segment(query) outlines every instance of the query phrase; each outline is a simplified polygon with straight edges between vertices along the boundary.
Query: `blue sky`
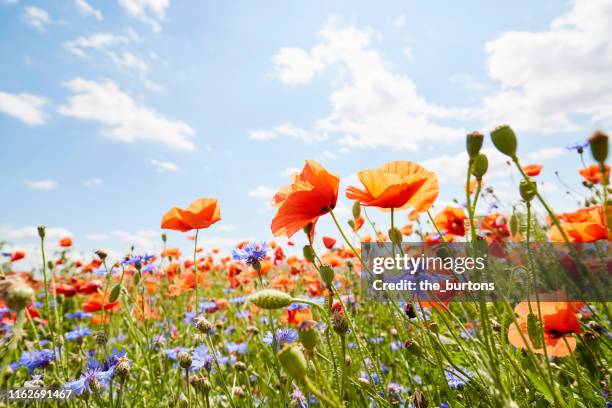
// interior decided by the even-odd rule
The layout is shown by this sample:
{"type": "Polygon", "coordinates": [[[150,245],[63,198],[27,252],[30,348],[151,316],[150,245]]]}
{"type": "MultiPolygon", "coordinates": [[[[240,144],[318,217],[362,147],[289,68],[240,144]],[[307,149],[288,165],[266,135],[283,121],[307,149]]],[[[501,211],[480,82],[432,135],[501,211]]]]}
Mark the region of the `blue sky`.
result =
{"type": "MultiPolygon", "coordinates": [[[[557,169],[565,181],[580,190],[577,157],[563,148],[569,143],[583,140],[595,129],[609,130],[612,117],[612,46],[611,1],[449,2],[443,7],[420,2],[313,1],[305,2],[213,2],[162,0],[79,0],[59,2],[0,0],[0,173],[0,239],[34,252],[36,244],[34,226],[46,224],[53,239],[70,234],[84,253],[103,247],[118,255],[135,243],[138,252],[159,249],[159,223],[162,213],[174,205],[185,206],[197,197],[216,197],[221,201],[223,221],[204,233],[204,245],[227,248],[241,239],[268,239],[273,210],[269,204],[272,192],[289,182],[292,169],[301,168],[305,159],[315,159],[343,178],[343,185],[356,182],[355,172],[393,160],[414,160],[439,173],[443,191],[437,209],[459,196],[465,168],[463,137],[468,130],[488,131],[493,125],[508,122],[518,131],[523,162],[545,164],[542,189],[563,210],[576,205],[553,175],[557,169]]],[[[486,181],[508,205],[516,198],[512,175],[498,155],[491,153],[491,172],[486,181]]],[[[185,237],[170,233],[171,245],[186,247],[185,237]]],[[[345,217],[350,204],[345,198],[337,211],[345,217]]],[[[332,232],[326,219],[320,233],[332,232]]]]}

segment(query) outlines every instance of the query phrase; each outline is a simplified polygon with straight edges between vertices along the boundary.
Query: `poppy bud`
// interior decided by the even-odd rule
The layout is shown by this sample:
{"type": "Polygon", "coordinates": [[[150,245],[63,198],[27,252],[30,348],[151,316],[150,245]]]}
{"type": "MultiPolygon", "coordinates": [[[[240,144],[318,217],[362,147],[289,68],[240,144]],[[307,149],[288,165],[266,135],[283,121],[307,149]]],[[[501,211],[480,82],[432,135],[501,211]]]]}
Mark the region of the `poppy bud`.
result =
{"type": "Polygon", "coordinates": [[[328,265],[322,265],[319,270],[319,273],[322,280],[328,288],[331,288],[333,281],[334,275],[334,271],[332,267],[328,265]]]}
{"type": "Polygon", "coordinates": [[[502,153],[512,158],[516,158],[517,142],[516,135],[512,129],[507,125],[500,125],[494,129],[491,133],[491,138],[496,148],[502,153]]]}
{"type": "Polygon", "coordinates": [[[311,232],[312,232],[313,225],[314,224],[310,223],[303,228],[303,232],[307,235],[306,236],[310,237],[311,232]]]}
{"type": "Polygon", "coordinates": [[[302,380],[306,377],[307,369],[307,363],[303,353],[297,347],[291,346],[285,346],[277,355],[278,358],[283,368],[290,376],[296,380],[302,380]]]}
{"type": "Polygon", "coordinates": [[[516,236],[518,232],[518,223],[519,225],[518,217],[516,213],[513,213],[510,219],[509,227],[511,236],[516,236]]]}
{"type": "Polygon", "coordinates": [[[478,181],[482,179],[482,178],[486,173],[488,169],[488,157],[484,154],[479,154],[473,159],[473,163],[471,169],[471,173],[475,176],[478,181]]]}
{"type": "Polygon", "coordinates": [[[277,290],[271,289],[266,289],[257,292],[248,296],[248,300],[252,303],[261,308],[266,309],[277,309],[285,307],[292,303],[292,297],[286,293],[277,290]]]}
{"type": "Polygon", "coordinates": [[[319,340],[318,336],[318,332],[316,328],[316,322],[309,320],[303,320],[297,327],[299,340],[306,350],[313,351],[317,345],[319,340]]]}
{"type": "Polygon", "coordinates": [[[43,239],[45,236],[46,231],[46,227],[43,225],[41,225],[37,227],[38,234],[41,239],[43,239]]]}
{"type": "Polygon", "coordinates": [[[402,243],[403,239],[403,235],[400,229],[399,229],[395,227],[390,229],[389,229],[388,233],[390,239],[394,244],[399,245],[402,243]]]}
{"type": "Polygon", "coordinates": [[[97,250],[96,252],[95,250],[95,254],[103,261],[107,258],[107,253],[105,251],[101,250],[97,250]]]}
{"type": "Polygon", "coordinates": [[[355,201],[352,208],[352,214],[354,219],[358,219],[360,217],[361,213],[361,206],[359,201],[355,201]]]}
{"type": "Polygon", "coordinates": [[[167,237],[166,233],[162,233],[161,236],[163,242],[166,243],[167,239],[167,237]]]}
{"type": "Polygon", "coordinates": [[[418,389],[416,389],[411,397],[412,405],[416,408],[425,408],[428,406],[428,402],[423,392],[418,389]]]}
{"type": "Polygon", "coordinates": [[[589,141],[591,152],[593,157],[598,163],[603,164],[606,160],[608,156],[608,136],[604,133],[600,131],[595,131],[588,141],[589,141]]]}
{"type": "Polygon", "coordinates": [[[304,258],[313,263],[314,263],[315,255],[315,254],[314,250],[311,245],[305,245],[303,248],[303,254],[304,258]]]}
{"type": "Polygon", "coordinates": [[[16,278],[17,279],[6,280],[2,282],[2,286],[0,286],[0,298],[4,298],[6,303],[9,308],[17,311],[25,309],[30,304],[31,304],[35,294],[33,289],[20,279],[16,278]]]}
{"type": "Polygon", "coordinates": [[[181,368],[186,369],[190,368],[192,364],[192,358],[190,354],[186,352],[179,352],[177,356],[178,361],[181,368]]]}
{"type": "Polygon", "coordinates": [[[121,284],[116,284],[111,290],[109,298],[109,303],[111,303],[115,302],[118,298],[120,294],[121,290],[121,284]]]}
{"type": "Polygon", "coordinates": [[[212,323],[208,320],[206,318],[204,315],[200,315],[195,319],[194,323],[195,327],[203,334],[207,334],[208,335],[211,331],[213,327],[212,323]]]}
{"type": "Polygon", "coordinates": [[[480,151],[483,144],[484,139],[484,135],[479,132],[475,131],[474,132],[468,133],[466,139],[466,148],[470,159],[474,159],[480,151]]]}
{"type": "Polygon", "coordinates": [[[528,203],[533,199],[537,192],[537,185],[533,180],[528,180],[522,179],[519,185],[519,189],[521,197],[528,203]]]}
{"type": "Polygon", "coordinates": [[[338,313],[334,313],[334,315],[332,321],[332,325],[335,332],[340,335],[343,336],[349,331],[349,324],[346,318],[338,313]]]}

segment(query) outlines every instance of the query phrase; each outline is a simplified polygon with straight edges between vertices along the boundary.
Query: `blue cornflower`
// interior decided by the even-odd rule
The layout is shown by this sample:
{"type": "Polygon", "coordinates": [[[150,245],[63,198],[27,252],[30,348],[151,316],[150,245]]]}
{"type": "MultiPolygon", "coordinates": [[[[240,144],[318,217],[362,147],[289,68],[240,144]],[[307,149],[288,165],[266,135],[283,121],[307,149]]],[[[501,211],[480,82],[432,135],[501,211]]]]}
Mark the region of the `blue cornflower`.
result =
{"type": "Polygon", "coordinates": [[[237,353],[243,355],[246,353],[247,348],[247,344],[243,342],[244,343],[238,343],[230,342],[226,344],[226,350],[230,353],[237,353]]]}
{"type": "Polygon", "coordinates": [[[448,402],[444,401],[442,403],[441,401],[440,408],[450,408],[450,406],[448,402]]]}
{"type": "Polygon", "coordinates": [[[571,143],[566,146],[566,149],[570,151],[575,149],[578,153],[582,154],[585,148],[589,145],[589,141],[582,141],[584,142],[579,142],[571,143]]]}
{"type": "MultiPolygon", "coordinates": [[[[283,328],[285,329],[280,329],[276,330],[276,334],[277,348],[279,348],[283,345],[292,343],[297,340],[298,334],[296,330],[288,328],[283,328]]],[[[265,335],[262,340],[266,345],[272,345],[274,341],[274,337],[269,330],[265,335]]]]}
{"type": "Polygon", "coordinates": [[[303,303],[296,302],[291,304],[285,309],[291,311],[292,311],[308,309],[309,307],[308,305],[303,303]]]}
{"type": "Polygon", "coordinates": [[[87,371],[79,378],[64,384],[63,389],[70,390],[80,396],[85,391],[91,392],[92,389],[97,390],[108,388],[109,383],[114,373],[115,365],[105,369],[95,358],[90,358],[88,364],[87,371]]]}
{"type": "Polygon", "coordinates": [[[197,313],[188,311],[189,312],[185,312],[184,317],[184,322],[185,324],[189,324],[193,323],[195,318],[196,318],[196,314],[197,313]]]}
{"type": "Polygon", "coordinates": [[[379,337],[374,337],[370,338],[370,343],[373,344],[379,344],[383,342],[384,340],[382,336],[377,336],[379,337]]]}
{"type": "Polygon", "coordinates": [[[68,319],[81,319],[90,318],[92,317],[92,313],[86,312],[79,310],[79,311],[72,313],[67,313],[63,316],[68,319]]]}
{"type": "Polygon", "coordinates": [[[245,310],[242,310],[235,313],[235,316],[239,318],[248,319],[251,317],[251,313],[250,312],[245,310]]]}
{"type": "Polygon", "coordinates": [[[245,296],[240,296],[238,297],[230,298],[229,301],[232,304],[237,305],[241,304],[245,302],[246,298],[245,296]]]}
{"type": "Polygon", "coordinates": [[[132,265],[138,268],[142,267],[142,265],[147,263],[148,262],[153,259],[153,255],[136,255],[128,258],[122,261],[123,266],[124,265],[132,265]]]}
{"type": "Polygon", "coordinates": [[[178,353],[183,352],[188,352],[188,349],[183,347],[176,347],[172,349],[164,349],[163,352],[164,355],[171,360],[175,361],[178,357],[177,358],[178,353]]]}
{"type": "Polygon", "coordinates": [[[200,312],[212,312],[216,310],[217,306],[216,302],[212,301],[203,301],[199,303],[199,308],[198,308],[200,312]]]}
{"type": "Polygon", "coordinates": [[[262,241],[259,245],[255,242],[248,242],[242,249],[234,248],[232,251],[232,259],[244,261],[247,265],[253,265],[258,262],[264,259],[266,255],[267,247],[267,243],[262,241]]]}
{"type": "Polygon", "coordinates": [[[190,368],[189,367],[190,371],[197,371],[206,366],[207,370],[211,369],[213,362],[213,357],[209,353],[208,348],[203,344],[194,349],[191,354],[192,358],[192,364],[190,368]]]}
{"type": "MultiPolygon", "coordinates": [[[[466,383],[463,379],[463,375],[455,369],[451,367],[450,369],[445,370],[445,375],[449,388],[454,389],[462,389],[466,383]]],[[[466,373],[470,378],[474,375],[466,369],[461,370],[466,373]]]]}
{"type": "Polygon", "coordinates": [[[47,366],[50,362],[55,360],[55,354],[53,350],[47,349],[38,350],[28,351],[23,352],[19,361],[10,364],[10,368],[14,370],[21,366],[26,367],[31,374],[36,368],[43,368],[47,366]]]}
{"type": "Polygon", "coordinates": [[[78,328],[74,330],[66,333],[65,334],[65,338],[70,341],[74,341],[92,334],[93,332],[91,329],[87,328],[78,328]]]}
{"type": "Polygon", "coordinates": [[[403,344],[399,341],[398,342],[397,340],[390,343],[390,347],[391,351],[397,351],[402,349],[403,348],[403,344]]]}
{"type": "MultiPolygon", "coordinates": [[[[380,384],[380,380],[376,373],[372,373],[372,375],[371,379],[375,385],[376,385],[380,384]]],[[[364,371],[363,371],[361,372],[360,373],[360,378],[370,381],[370,378],[368,374],[364,371]]]]}

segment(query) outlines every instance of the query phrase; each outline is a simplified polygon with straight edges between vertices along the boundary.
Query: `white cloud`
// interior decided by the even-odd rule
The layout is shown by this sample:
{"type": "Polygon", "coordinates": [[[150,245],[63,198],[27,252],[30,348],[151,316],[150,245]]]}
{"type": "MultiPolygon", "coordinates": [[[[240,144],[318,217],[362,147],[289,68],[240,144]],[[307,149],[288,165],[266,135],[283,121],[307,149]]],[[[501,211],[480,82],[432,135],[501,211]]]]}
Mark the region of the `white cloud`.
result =
{"type": "Polygon", "coordinates": [[[560,156],[566,153],[566,149],[555,147],[550,148],[544,148],[528,153],[527,156],[530,160],[543,160],[555,158],[560,156]]]}
{"type": "Polygon", "coordinates": [[[142,76],[146,74],[148,70],[148,66],[146,62],[141,58],[128,51],[124,51],[119,55],[112,53],[110,54],[112,59],[118,66],[133,70],[142,76]]]}
{"type": "Polygon", "coordinates": [[[27,181],[26,184],[30,189],[36,190],[40,190],[49,191],[57,189],[58,185],[57,181],[49,179],[42,179],[44,180],[27,181]]]}
{"type": "Polygon", "coordinates": [[[86,36],[82,36],[70,41],[63,43],[63,48],[75,55],[82,57],[87,57],[90,50],[105,51],[111,47],[131,42],[132,40],[129,36],[125,36],[102,32],[86,36]]]}
{"type": "Polygon", "coordinates": [[[0,112],[17,118],[25,123],[29,125],[39,125],[46,122],[46,115],[40,110],[47,102],[47,98],[26,93],[13,94],[2,92],[0,92],[0,112]]]}
{"type": "Polygon", "coordinates": [[[83,183],[83,186],[87,188],[93,188],[99,186],[103,183],[103,180],[99,178],[96,177],[85,180],[83,183]]]}
{"type": "Polygon", "coordinates": [[[283,136],[300,140],[307,142],[314,141],[322,138],[321,135],[314,134],[303,129],[296,127],[289,123],[285,123],[268,130],[254,130],[249,133],[249,139],[266,141],[278,138],[283,136]]]}
{"type": "Polygon", "coordinates": [[[486,86],[485,84],[474,79],[473,75],[466,73],[462,73],[458,74],[455,74],[450,77],[450,83],[457,83],[463,86],[468,91],[480,93],[486,90],[486,86]]]}
{"type": "Polygon", "coordinates": [[[318,159],[323,160],[332,160],[337,159],[337,155],[332,152],[328,150],[324,150],[319,154],[318,159]]]}
{"type": "Polygon", "coordinates": [[[110,238],[109,235],[105,234],[93,233],[95,234],[89,234],[85,236],[85,239],[92,241],[102,241],[107,240],[110,238]]]}
{"type": "MultiPolygon", "coordinates": [[[[376,36],[367,30],[360,30],[354,27],[337,28],[332,22],[325,25],[320,34],[322,42],[309,50],[294,48],[282,48],[273,58],[276,72],[281,81],[290,85],[305,84],[318,74],[336,67],[343,75],[340,81],[333,81],[334,90],[328,98],[333,109],[329,114],[315,122],[312,131],[301,130],[301,134],[309,138],[323,139],[329,135],[338,135],[343,145],[354,147],[369,147],[384,146],[417,150],[419,142],[446,141],[459,139],[466,133],[463,129],[444,124],[449,119],[464,119],[469,112],[464,109],[454,109],[429,103],[417,92],[415,83],[407,76],[390,72],[379,53],[372,48],[371,43],[376,36]]],[[[290,136],[278,131],[278,127],[271,130],[260,130],[250,135],[252,139],[267,140],[282,136],[290,136]]]]}
{"type": "Polygon", "coordinates": [[[164,172],[169,171],[174,172],[178,170],[180,170],[179,169],[178,165],[172,162],[167,161],[163,161],[155,159],[151,159],[150,158],[149,163],[156,168],[158,172],[164,172]]]}
{"type": "Polygon", "coordinates": [[[298,174],[299,174],[301,170],[300,168],[292,167],[288,167],[281,172],[281,175],[284,177],[290,177],[297,173],[298,174]]]}
{"type": "Polygon", "coordinates": [[[215,229],[222,232],[226,232],[235,231],[238,229],[235,225],[220,225],[215,229]]]}
{"type": "MultiPolygon", "coordinates": [[[[38,231],[36,226],[31,226],[16,228],[9,225],[0,224],[0,236],[11,241],[39,238],[38,231]]],[[[60,239],[66,237],[70,237],[73,235],[68,229],[61,227],[47,227],[45,230],[45,239],[52,239],[50,240],[60,239]]]]}
{"type": "Polygon", "coordinates": [[[398,15],[393,21],[394,26],[397,28],[402,28],[405,26],[406,22],[406,16],[404,15],[398,15]]]}
{"type": "Polygon", "coordinates": [[[94,8],[84,0],[75,0],[75,4],[77,8],[81,14],[87,16],[87,15],[91,15],[97,19],[98,20],[103,20],[103,17],[102,13],[98,10],[94,8]]]}
{"type": "Polygon", "coordinates": [[[161,27],[159,21],[164,19],[166,9],[170,4],[170,0],[119,0],[119,4],[125,9],[127,13],[134,17],[135,17],[148,24],[157,32],[161,30],[161,27]]]}
{"type": "Polygon", "coordinates": [[[48,13],[44,9],[37,7],[33,6],[29,6],[24,9],[24,13],[22,16],[23,21],[28,25],[33,28],[41,32],[44,32],[46,27],[51,23],[51,19],[48,13]]]}
{"type": "Polygon", "coordinates": [[[156,253],[160,242],[161,242],[161,232],[150,230],[141,231],[133,233],[121,230],[116,230],[111,233],[112,236],[120,239],[124,243],[129,246],[134,246],[137,253],[156,253]]]}
{"type": "Polygon", "coordinates": [[[17,4],[18,2],[18,0],[2,0],[2,3],[9,4],[17,4]]]}
{"type": "MultiPolygon", "coordinates": [[[[460,186],[464,186],[466,181],[468,162],[468,156],[466,152],[462,152],[454,155],[441,155],[431,159],[425,160],[420,163],[427,170],[435,172],[440,183],[452,183],[460,186]]],[[[488,170],[484,177],[484,181],[505,176],[511,173],[507,163],[508,157],[491,148],[482,149],[482,153],[486,154],[488,159],[489,165],[488,170]]]]}
{"type": "Polygon", "coordinates": [[[486,44],[488,73],[490,77],[501,85],[500,91],[484,99],[484,119],[492,125],[502,122],[511,123],[516,129],[548,133],[567,132],[581,130],[576,118],[586,116],[592,123],[612,124],[612,30],[612,0],[602,0],[580,1],[574,0],[569,11],[552,21],[548,30],[535,32],[521,31],[506,32],[486,44]]]}
{"type": "Polygon", "coordinates": [[[165,145],[176,150],[194,151],[193,136],[195,131],[185,122],[168,120],[160,114],[134,101],[131,96],[123,92],[113,81],[107,80],[101,83],[80,78],[75,78],[64,83],[74,94],[68,99],[68,103],[59,107],[59,112],[64,115],[90,120],[94,120],[110,127],[103,135],[117,141],[131,143],[138,141],[151,141],[165,145]]]}
{"type": "Polygon", "coordinates": [[[247,193],[251,197],[271,200],[274,195],[276,192],[276,190],[270,188],[262,185],[258,185],[257,187],[247,193]]]}

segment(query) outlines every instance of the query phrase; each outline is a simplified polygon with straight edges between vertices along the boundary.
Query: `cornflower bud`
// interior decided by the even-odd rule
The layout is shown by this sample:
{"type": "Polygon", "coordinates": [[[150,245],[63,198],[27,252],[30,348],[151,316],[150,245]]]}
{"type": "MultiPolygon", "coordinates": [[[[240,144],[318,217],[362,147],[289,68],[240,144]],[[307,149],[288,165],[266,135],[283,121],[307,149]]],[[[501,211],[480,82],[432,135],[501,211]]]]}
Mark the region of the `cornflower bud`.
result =
{"type": "Polygon", "coordinates": [[[179,362],[180,367],[184,369],[187,369],[191,367],[192,363],[192,358],[190,354],[182,351],[178,353],[177,358],[179,362]]]}
{"type": "Polygon", "coordinates": [[[102,330],[92,333],[96,343],[97,344],[100,346],[104,346],[107,342],[108,339],[106,333],[102,330]]]}
{"type": "Polygon", "coordinates": [[[212,323],[206,319],[206,317],[202,314],[195,319],[194,324],[197,329],[203,334],[204,334],[208,335],[211,331],[213,327],[212,323]]]}

